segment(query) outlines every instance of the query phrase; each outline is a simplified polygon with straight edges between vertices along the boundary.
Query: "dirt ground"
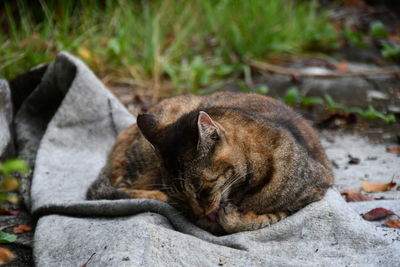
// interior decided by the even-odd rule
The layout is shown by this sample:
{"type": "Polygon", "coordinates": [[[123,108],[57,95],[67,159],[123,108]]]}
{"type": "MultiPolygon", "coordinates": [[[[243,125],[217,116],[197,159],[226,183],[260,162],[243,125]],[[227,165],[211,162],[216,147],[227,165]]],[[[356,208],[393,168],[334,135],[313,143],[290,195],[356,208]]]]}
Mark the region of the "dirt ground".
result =
{"type": "MultiPolygon", "coordinates": [[[[272,90],[267,94],[281,99],[288,87],[297,86],[302,93],[308,96],[321,96],[327,93],[333,96],[338,103],[364,108],[371,104],[384,113],[389,112],[396,115],[397,123],[388,124],[380,120],[363,120],[356,116],[347,116],[337,112],[333,112],[322,106],[305,109],[299,106],[293,107],[300,113],[311,121],[319,130],[322,142],[331,161],[336,180],[335,187],[339,190],[359,189],[364,180],[386,183],[392,181],[397,183],[396,187],[384,193],[369,194],[374,198],[383,200],[400,200],[400,152],[394,153],[387,152],[387,148],[400,146],[400,75],[364,75],[353,77],[336,77],[328,78],[306,77],[298,77],[255,69],[250,87],[257,88],[262,85],[266,85],[272,90]],[[357,164],[350,163],[352,158],[360,159],[357,164]]],[[[342,60],[348,61],[348,69],[352,71],[386,69],[397,65],[391,62],[383,62],[378,50],[364,51],[348,45],[334,55],[333,61],[313,58],[295,58],[279,64],[285,67],[296,70],[303,70],[308,68],[311,72],[326,71],[332,71],[332,65],[342,60]]],[[[373,12],[364,6],[355,6],[344,7],[332,10],[332,18],[338,22],[344,23],[348,20],[353,20],[361,28],[367,27],[371,21],[378,19],[391,27],[399,27],[399,9],[393,6],[396,1],[372,1],[364,1],[374,5],[373,12]]],[[[151,95],[151,90],[146,90],[122,84],[109,85],[110,89],[133,114],[145,112],[155,101],[151,95]]],[[[31,266],[33,261],[32,251],[34,231],[19,234],[16,242],[2,245],[11,249],[17,256],[15,260],[4,266],[31,266]]],[[[0,230],[11,232],[13,226],[24,224],[30,225],[34,227],[36,222],[22,205],[6,207],[19,211],[19,215],[0,215],[0,230]]],[[[226,84],[221,90],[242,91],[236,84],[226,84]]]]}

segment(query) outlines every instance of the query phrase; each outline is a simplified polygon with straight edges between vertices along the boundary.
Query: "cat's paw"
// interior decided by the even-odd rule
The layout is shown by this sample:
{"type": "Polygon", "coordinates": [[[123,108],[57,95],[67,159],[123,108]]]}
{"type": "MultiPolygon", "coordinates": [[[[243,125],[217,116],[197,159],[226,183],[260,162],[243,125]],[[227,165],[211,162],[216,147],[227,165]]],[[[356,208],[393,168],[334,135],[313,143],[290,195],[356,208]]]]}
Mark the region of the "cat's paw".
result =
{"type": "Polygon", "coordinates": [[[225,206],[225,207],[221,208],[218,214],[218,222],[227,233],[232,233],[240,231],[240,227],[242,220],[242,213],[238,211],[238,208],[234,205],[230,203],[225,206]]]}

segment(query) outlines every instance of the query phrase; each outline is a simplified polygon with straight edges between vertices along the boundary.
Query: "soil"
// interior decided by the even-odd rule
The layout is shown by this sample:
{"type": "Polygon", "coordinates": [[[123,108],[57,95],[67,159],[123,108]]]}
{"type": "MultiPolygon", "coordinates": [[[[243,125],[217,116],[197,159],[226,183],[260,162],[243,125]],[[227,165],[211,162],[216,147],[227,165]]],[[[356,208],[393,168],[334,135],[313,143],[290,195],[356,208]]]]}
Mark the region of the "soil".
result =
{"type": "MultiPolygon", "coordinates": [[[[362,169],[363,164],[374,162],[376,169],[382,168],[379,160],[394,162],[384,168],[399,171],[395,167],[400,158],[395,154],[386,155],[385,147],[400,144],[400,123],[387,124],[381,120],[364,120],[356,116],[328,110],[326,106],[319,105],[306,109],[298,105],[293,107],[317,127],[323,137],[323,143],[335,163],[333,169],[338,163],[340,171],[334,170],[337,175],[347,174],[348,170],[358,170],[351,173],[358,177],[348,181],[341,179],[337,182],[338,189],[352,189],[345,186],[356,186],[354,183],[361,179],[368,178],[370,169],[362,169]],[[357,146],[361,149],[353,152],[354,156],[361,157],[361,165],[350,165],[345,162],[349,150],[347,146],[357,146]],[[370,144],[382,144],[377,147],[373,146],[369,151],[373,151],[374,155],[370,155],[361,148],[370,144]],[[333,142],[340,144],[341,140],[347,140],[340,151],[335,153],[333,142]],[[340,160],[334,159],[335,155],[340,155],[340,160]],[[341,139],[340,135],[345,135],[347,139],[341,139]],[[369,138],[369,142],[364,137],[369,138]]],[[[262,85],[267,85],[270,89],[268,95],[279,98],[283,97],[287,89],[292,86],[297,86],[302,94],[312,97],[320,97],[327,93],[333,97],[336,102],[350,106],[364,108],[372,105],[382,112],[395,114],[397,121],[400,121],[400,77],[396,75],[383,75],[351,77],[327,78],[297,77],[255,70],[249,87],[258,88],[262,85]]],[[[293,58],[279,62],[280,65],[295,69],[316,68],[320,70],[329,71],[335,70],[338,62],[345,60],[350,70],[364,70],[379,69],[396,66],[396,63],[385,61],[380,54],[379,45],[372,40],[373,45],[371,50],[365,50],[346,44],[329,59],[313,58],[293,58]]],[[[400,31],[400,11],[396,0],[376,1],[368,1],[352,1],[358,4],[337,7],[332,9],[331,16],[336,24],[341,25],[351,22],[359,29],[366,31],[373,20],[381,20],[391,32],[400,31]]],[[[136,115],[144,112],[158,100],[152,97],[152,91],[123,84],[108,85],[110,89],[131,112],[136,115]]],[[[16,242],[2,245],[12,250],[17,256],[14,261],[4,266],[33,266],[32,248],[33,231],[19,234],[16,242]]],[[[0,215],[0,223],[2,230],[11,233],[13,226],[24,224],[35,226],[36,221],[29,214],[23,204],[7,207],[20,211],[19,215],[0,215]]],[[[218,90],[242,91],[236,84],[228,84],[218,90]]],[[[398,193],[392,191],[389,195],[382,194],[379,196],[398,199],[398,193]]]]}

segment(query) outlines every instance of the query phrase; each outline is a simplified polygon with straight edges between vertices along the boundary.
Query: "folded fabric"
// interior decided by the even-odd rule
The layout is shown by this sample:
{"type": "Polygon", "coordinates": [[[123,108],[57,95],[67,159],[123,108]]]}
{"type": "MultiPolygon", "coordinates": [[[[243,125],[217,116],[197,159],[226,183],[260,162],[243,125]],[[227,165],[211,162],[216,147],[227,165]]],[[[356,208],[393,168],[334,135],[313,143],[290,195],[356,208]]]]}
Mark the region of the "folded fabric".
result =
{"type": "Polygon", "coordinates": [[[217,237],[192,224],[175,209],[167,204],[151,199],[85,201],[86,190],[96,178],[102,167],[118,133],[127,126],[135,123],[135,119],[82,62],[67,53],[60,53],[55,62],[48,65],[40,72],[42,76],[31,93],[22,104],[15,118],[16,138],[19,155],[29,161],[34,169],[30,189],[30,197],[24,198],[33,215],[39,218],[34,238],[34,257],[36,266],[81,266],[92,256],[87,266],[213,266],[218,265],[243,266],[364,265],[394,266],[400,262],[400,243],[397,236],[376,227],[356,214],[335,190],[330,189],[322,200],[311,204],[280,222],[256,231],[244,232],[217,237]]]}

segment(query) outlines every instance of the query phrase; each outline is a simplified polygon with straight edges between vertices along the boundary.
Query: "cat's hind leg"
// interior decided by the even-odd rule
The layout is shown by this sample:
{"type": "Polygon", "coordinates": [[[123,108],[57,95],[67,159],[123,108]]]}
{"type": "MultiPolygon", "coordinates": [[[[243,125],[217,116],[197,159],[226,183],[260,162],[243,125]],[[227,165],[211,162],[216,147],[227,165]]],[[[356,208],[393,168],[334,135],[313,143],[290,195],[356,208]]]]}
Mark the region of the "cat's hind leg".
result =
{"type": "Polygon", "coordinates": [[[251,211],[243,213],[238,210],[235,205],[229,204],[220,210],[218,216],[218,222],[227,233],[234,233],[242,231],[247,231],[256,230],[267,226],[277,222],[289,215],[285,212],[280,212],[264,214],[258,215],[251,211]]]}

